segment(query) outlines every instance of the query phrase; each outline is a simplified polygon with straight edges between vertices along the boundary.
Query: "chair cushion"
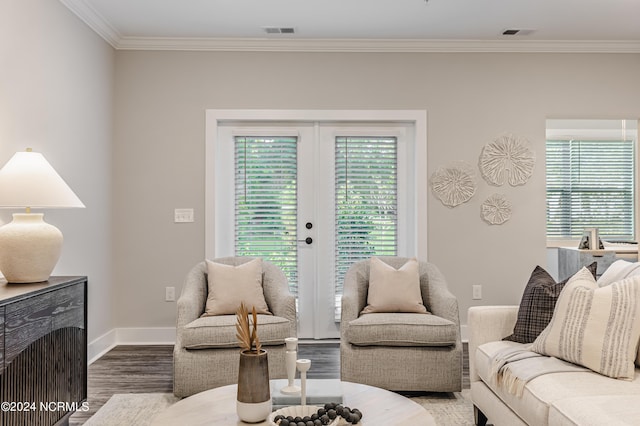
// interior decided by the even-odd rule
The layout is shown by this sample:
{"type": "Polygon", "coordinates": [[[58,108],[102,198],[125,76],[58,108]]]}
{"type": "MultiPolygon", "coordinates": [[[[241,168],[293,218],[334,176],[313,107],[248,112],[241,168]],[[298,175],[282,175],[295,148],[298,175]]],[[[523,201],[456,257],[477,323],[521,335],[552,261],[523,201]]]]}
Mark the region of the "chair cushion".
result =
{"type": "MultiPolygon", "coordinates": [[[[237,320],[235,315],[221,315],[219,316],[201,317],[186,325],[182,334],[182,343],[185,348],[190,349],[227,348],[239,347],[236,335],[236,324],[237,320]]],[[[290,330],[289,320],[276,316],[258,314],[258,331],[261,344],[265,346],[283,345],[285,337],[292,337],[288,335],[290,330]]]]}
{"type": "Polygon", "coordinates": [[[640,395],[630,395],[599,396],[568,398],[556,402],[550,407],[549,414],[549,424],[556,426],[595,425],[633,425],[637,424],[640,417],[640,395]]]}
{"type": "Polygon", "coordinates": [[[449,320],[430,314],[400,313],[372,313],[362,315],[356,319],[349,322],[346,337],[351,344],[359,346],[446,346],[455,345],[457,336],[457,325],[449,320]]]}
{"type": "Polygon", "coordinates": [[[474,356],[476,371],[484,383],[488,387],[523,420],[530,425],[539,425],[556,424],[547,421],[551,416],[550,407],[567,398],[577,398],[581,399],[592,396],[620,396],[633,394],[640,395],[640,370],[636,369],[634,381],[616,380],[591,371],[554,373],[541,375],[531,380],[525,386],[521,397],[507,391],[505,386],[498,385],[492,374],[493,369],[492,360],[496,354],[507,348],[517,346],[525,348],[529,346],[509,341],[492,341],[479,346],[474,354],[468,356],[474,356]]]}
{"type": "Polygon", "coordinates": [[[262,260],[258,258],[236,266],[213,262],[207,259],[208,281],[208,294],[205,309],[204,316],[235,314],[243,301],[250,312],[254,306],[258,314],[270,314],[265,298],[262,285],[262,260]]]}
{"type": "Polygon", "coordinates": [[[403,265],[398,270],[373,256],[370,260],[370,267],[369,284],[367,298],[367,305],[361,313],[403,312],[416,313],[427,313],[422,299],[420,285],[419,265],[416,258],[410,259],[403,265]]]}

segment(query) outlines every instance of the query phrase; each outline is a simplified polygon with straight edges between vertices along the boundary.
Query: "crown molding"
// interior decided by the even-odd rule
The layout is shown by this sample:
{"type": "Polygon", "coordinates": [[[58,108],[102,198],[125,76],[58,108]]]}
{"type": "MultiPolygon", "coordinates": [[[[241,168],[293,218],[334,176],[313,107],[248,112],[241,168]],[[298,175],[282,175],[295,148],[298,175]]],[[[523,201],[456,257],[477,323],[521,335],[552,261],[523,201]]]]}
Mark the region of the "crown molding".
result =
{"type": "Polygon", "coordinates": [[[273,52],[344,52],[419,53],[640,53],[640,41],[616,40],[582,40],[578,41],[564,40],[530,40],[526,39],[492,40],[456,40],[450,39],[436,40],[414,39],[292,39],[280,37],[276,38],[177,38],[155,37],[129,37],[123,36],[85,0],[58,0],[63,4],[113,47],[119,50],[170,50],[193,51],[233,51],[248,52],[252,51],[273,52]]]}
{"type": "Polygon", "coordinates": [[[76,15],[92,29],[96,33],[112,46],[117,49],[120,41],[122,37],[116,29],[100,14],[89,4],[84,0],[58,0],[76,15]]]}
{"type": "Polygon", "coordinates": [[[122,50],[174,50],[197,51],[250,51],[283,52],[333,52],[434,53],[584,53],[640,53],[640,41],[571,41],[555,40],[551,41],[515,40],[432,40],[410,39],[280,39],[248,38],[196,38],[122,37],[115,48],[122,50]]]}

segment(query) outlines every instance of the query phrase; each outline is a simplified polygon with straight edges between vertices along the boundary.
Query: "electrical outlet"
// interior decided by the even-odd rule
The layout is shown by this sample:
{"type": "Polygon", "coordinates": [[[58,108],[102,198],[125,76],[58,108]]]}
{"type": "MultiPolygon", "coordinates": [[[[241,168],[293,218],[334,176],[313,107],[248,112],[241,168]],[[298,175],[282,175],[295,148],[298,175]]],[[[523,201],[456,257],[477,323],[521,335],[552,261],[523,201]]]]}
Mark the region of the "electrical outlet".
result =
{"type": "Polygon", "coordinates": [[[473,285],[472,288],[472,299],[474,300],[478,300],[482,299],[482,286],[480,285],[473,285]]]}
{"type": "Polygon", "coordinates": [[[176,301],[175,300],[175,287],[166,287],[165,290],[165,301],[170,302],[176,301]]]}

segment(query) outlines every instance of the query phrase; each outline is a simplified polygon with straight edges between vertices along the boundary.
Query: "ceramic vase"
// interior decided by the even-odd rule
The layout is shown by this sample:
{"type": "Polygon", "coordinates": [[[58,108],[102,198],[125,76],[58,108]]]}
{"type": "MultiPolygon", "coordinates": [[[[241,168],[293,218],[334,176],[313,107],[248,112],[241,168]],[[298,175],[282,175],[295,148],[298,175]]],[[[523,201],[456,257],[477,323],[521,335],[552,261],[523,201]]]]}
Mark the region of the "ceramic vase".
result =
{"type": "Polygon", "coordinates": [[[268,366],[268,359],[266,350],[262,350],[258,353],[252,353],[248,351],[241,351],[240,356],[237,396],[237,413],[240,420],[249,423],[254,423],[263,421],[268,417],[272,410],[272,404],[270,392],[268,366]]]}

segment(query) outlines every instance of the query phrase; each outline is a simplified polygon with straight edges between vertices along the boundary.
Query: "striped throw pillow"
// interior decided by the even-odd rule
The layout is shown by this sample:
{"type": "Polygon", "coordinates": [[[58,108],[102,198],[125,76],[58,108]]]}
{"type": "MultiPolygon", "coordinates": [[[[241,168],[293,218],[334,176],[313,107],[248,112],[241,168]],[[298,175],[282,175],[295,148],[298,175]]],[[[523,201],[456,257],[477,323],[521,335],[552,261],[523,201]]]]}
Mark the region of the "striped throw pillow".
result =
{"type": "Polygon", "coordinates": [[[634,363],[640,335],[640,276],[635,276],[600,287],[587,269],[583,268],[567,282],[560,294],[551,321],[531,346],[531,350],[544,355],[553,356],[588,368],[609,377],[630,380],[634,378],[634,363]]]}

